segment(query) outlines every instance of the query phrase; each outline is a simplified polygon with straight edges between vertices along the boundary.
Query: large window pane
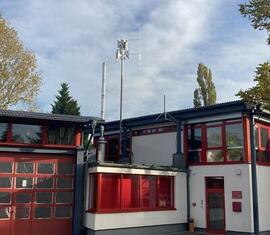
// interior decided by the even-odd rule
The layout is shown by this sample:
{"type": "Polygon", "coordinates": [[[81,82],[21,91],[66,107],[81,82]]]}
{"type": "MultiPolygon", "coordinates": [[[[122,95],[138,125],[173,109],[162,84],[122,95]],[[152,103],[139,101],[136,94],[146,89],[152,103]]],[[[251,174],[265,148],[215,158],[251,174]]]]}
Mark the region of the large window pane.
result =
{"type": "Polygon", "coordinates": [[[10,218],[10,208],[8,207],[0,207],[0,219],[6,219],[10,218]]]}
{"type": "Polygon", "coordinates": [[[38,163],[38,168],[37,170],[38,174],[53,174],[54,172],[54,164],[52,163],[38,163]]]}
{"type": "Polygon", "coordinates": [[[73,174],[74,165],[71,163],[58,163],[58,174],[62,174],[60,175],[67,174],[73,174]]]}
{"type": "Polygon", "coordinates": [[[207,153],[207,162],[220,162],[224,161],[223,151],[221,150],[208,150],[207,153]]]}
{"type": "Polygon", "coordinates": [[[159,177],[158,194],[158,207],[172,207],[173,205],[173,182],[172,178],[166,177],[159,177]]]}
{"type": "Polygon", "coordinates": [[[37,183],[36,187],[38,188],[49,189],[53,188],[53,178],[37,178],[37,183]]]}
{"type": "Polygon", "coordinates": [[[261,145],[262,148],[268,148],[269,146],[269,140],[268,133],[268,129],[266,128],[261,127],[260,129],[261,145]]]}
{"type": "Polygon", "coordinates": [[[73,192],[57,192],[56,195],[56,203],[72,203],[73,199],[73,192]]]}
{"type": "Polygon", "coordinates": [[[100,198],[101,202],[101,208],[104,209],[111,209],[120,208],[120,175],[112,174],[102,174],[101,196],[100,198]]]}
{"type": "Polygon", "coordinates": [[[0,173],[12,173],[12,162],[0,162],[0,173]]]}
{"type": "Polygon", "coordinates": [[[241,147],[233,147],[235,148],[231,147],[233,148],[228,148],[227,151],[227,160],[230,161],[243,161],[243,148],[241,147]]]}
{"type": "Polygon", "coordinates": [[[15,202],[18,203],[30,203],[31,201],[31,194],[29,193],[17,193],[15,197],[15,202]]]}
{"type": "Polygon", "coordinates": [[[210,147],[221,147],[222,145],[222,128],[220,127],[208,127],[207,130],[207,146],[210,147]]]}
{"type": "Polygon", "coordinates": [[[71,207],[56,207],[55,210],[55,218],[71,218],[71,214],[72,212],[71,207]]]}
{"type": "Polygon", "coordinates": [[[238,123],[234,124],[227,124],[226,127],[226,143],[228,147],[243,146],[243,132],[242,123],[238,123]]]}
{"type": "Polygon", "coordinates": [[[8,126],[8,124],[6,123],[0,123],[0,141],[2,142],[6,142],[7,140],[8,126]]]}
{"type": "Polygon", "coordinates": [[[270,151],[268,150],[263,151],[262,149],[261,154],[261,161],[263,162],[270,163],[270,151]]]}
{"type": "Polygon", "coordinates": [[[0,192],[0,204],[10,203],[11,199],[11,195],[10,192],[0,192]]]}
{"type": "Polygon", "coordinates": [[[156,191],[157,193],[156,186],[156,176],[142,176],[142,184],[141,188],[142,192],[142,207],[145,208],[155,208],[157,204],[156,200],[157,198],[156,191]]]}
{"type": "Polygon", "coordinates": [[[16,180],[16,188],[33,188],[33,179],[31,178],[25,178],[17,177],[16,180]]]}
{"type": "Polygon", "coordinates": [[[123,175],[122,180],[122,196],[121,194],[122,202],[122,208],[138,208],[139,206],[139,190],[140,186],[139,177],[138,175],[123,175]]]}
{"type": "Polygon", "coordinates": [[[49,126],[48,129],[48,144],[63,145],[73,145],[74,143],[75,129],[76,131],[75,127],[65,127],[49,126]]]}
{"type": "Polygon", "coordinates": [[[12,141],[18,143],[41,144],[41,126],[34,125],[16,124],[12,124],[12,141]]]}
{"type": "Polygon", "coordinates": [[[71,178],[57,178],[57,188],[66,189],[74,188],[73,187],[73,179],[71,178]]]}
{"type": "Polygon", "coordinates": [[[38,219],[42,219],[51,218],[51,207],[37,207],[36,206],[35,211],[34,217],[38,219]]]}
{"type": "Polygon", "coordinates": [[[201,151],[191,150],[188,152],[188,159],[189,163],[197,163],[201,162],[201,151]]]}
{"type": "Polygon", "coordinates": [[[52,192],[37,192],[36,195],[36,203],[51,203],[52,201],[52,194],[53,196],[52,192]]]}
{"type": "Polygon", "coordinates": [[[10,177],[0,177],[0,188],[11,188],[12,178],[10,177]]]}
{"type": "Polygon", "coordinates": [[[29,214],[30,208],[28,207],[16,207],[15,214],[15,219],[24,219],[29,218],[30,212],[29,214]]]}
{"type": "Polygon", "coordinates": [[[188,131],[188,145],[189,149],[194,150],[201,149],[202,145],[202,133],[201,128],[189,128],[188,131]]]}
{"type": "Polygon", "coordinates": [[[30,173],[30,174],[34,172],[34,164],[32,163],[22,162],[18,162],[17,165],[16,169],[16,173],[30,173]]]}

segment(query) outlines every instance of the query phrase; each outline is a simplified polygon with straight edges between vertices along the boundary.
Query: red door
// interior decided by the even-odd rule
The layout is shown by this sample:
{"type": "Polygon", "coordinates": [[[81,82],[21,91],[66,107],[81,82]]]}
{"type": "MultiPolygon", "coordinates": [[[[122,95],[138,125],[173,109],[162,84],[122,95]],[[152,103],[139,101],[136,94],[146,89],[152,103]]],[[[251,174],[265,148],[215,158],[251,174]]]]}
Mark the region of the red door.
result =
{"type": "Polygon", "coordinates": [[[206,180],[206,208],[207,228],[207,232],[211,233],[220,234],[224,234],[225,232],[225,212],[224,191],[224,179],[221,177],[207,177],[206,180]]]}
{"type": "Polygon", "coordinates": [[[74,186],[74,158],[63,156],[32,155],[28,154],[23,155],[19,154],[0,154],[0,234],[11,235],[70,235],[72,231],[72,215],[74,186]]]}

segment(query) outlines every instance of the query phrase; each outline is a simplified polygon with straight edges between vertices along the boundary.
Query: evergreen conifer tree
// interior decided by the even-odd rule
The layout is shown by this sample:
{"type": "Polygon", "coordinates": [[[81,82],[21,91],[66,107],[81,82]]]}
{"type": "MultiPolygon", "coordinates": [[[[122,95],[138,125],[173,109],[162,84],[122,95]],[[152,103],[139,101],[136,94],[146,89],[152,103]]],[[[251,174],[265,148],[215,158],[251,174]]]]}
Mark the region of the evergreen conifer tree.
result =
{"type": "Polygon", "coordinates": [[[80,105],[79,107],[77,101],[72,98],[69,93],[69,87],[67,83],[62,83],[61,85],[61,89],[57,92],[60,94],[56,95],[56,102],[55,100],[53,105],[52,103],[52,113],[55,114],[61,114],[76,115],[80,115],[80,105]]]}

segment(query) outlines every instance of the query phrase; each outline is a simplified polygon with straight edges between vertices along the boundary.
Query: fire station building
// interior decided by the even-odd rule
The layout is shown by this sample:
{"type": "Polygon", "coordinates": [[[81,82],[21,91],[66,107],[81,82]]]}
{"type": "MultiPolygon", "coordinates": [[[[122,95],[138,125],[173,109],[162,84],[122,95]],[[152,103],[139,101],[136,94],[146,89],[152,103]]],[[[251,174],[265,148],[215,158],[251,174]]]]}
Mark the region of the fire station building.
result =
{"type": "MultiPolygon", "coordinates": [[[[105,123],[104,139],[106,140],[104,158],[88,158],[85,189],[86,189],[84,222],[84,226],[88,235],[97,234],[107,235],[126,234],[133,235],[172,234],[187,230],[188,222],[193,222],[197,231],[219,234],[257,234],[261,233],[270,234],[270,208],[269,203],[270,183],[270,113],[260,107],[256,107],[242,101],[235,101],[204,107],[174,111],[158,119],[159,114],[139,117],[123,120],[122,142],[119,144],[119,120],[105,123]]],[[[95,140],[99,142],[99,138],[97,134],[95,140]]]]}
{"type": "Polygon", "coordinates": [[[101,123],[100,119],[92,117],[84,117],[15,111],[0,111],[0,235],[116,235],[121,234],[138,235],[174,234],[187,230],[189,222],[193,222],[197,231],[219,234],[270,234],[270,207],[268,201],[270,193],[270,112],[241,101],[235,101],[204,107],[173,111],[168,115],[155,114],[123,120],[121,145],[119,139],[119,120],[102,124],[106,131],[98,124],[96,132],[92,131],[95,149],[85,151],[83,135],[95,128],[94,122],[101,123]]]}

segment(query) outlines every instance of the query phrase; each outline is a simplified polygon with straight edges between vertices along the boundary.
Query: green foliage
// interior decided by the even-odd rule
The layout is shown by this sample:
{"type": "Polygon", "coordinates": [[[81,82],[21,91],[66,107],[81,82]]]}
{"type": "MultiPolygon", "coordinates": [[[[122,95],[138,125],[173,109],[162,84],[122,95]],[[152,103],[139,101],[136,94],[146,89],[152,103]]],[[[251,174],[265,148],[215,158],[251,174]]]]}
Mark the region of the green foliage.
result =
{"type": "Polygon", "coordinates": [[[250,0],[249,2],[242,4],[238,5],[240,6],[239,10],[241,14],[245,17],[249,17],[248,18],[251,22],[252,27],[256,29],[262,30],[266,30],[268,34],[268,38],[267,41],[269,45],[270,43],[270,1],[268,0],[250,0]]]}
{"type": "Polygon", "coordinates": [[[214,84],[212,80],[212,74],[211,70],[207,68],[204,64],[200,63],[198,66],[197,75],[197,80],[199,87],[194,90],[194,97],[193,101],[194,107],[198,107],[205,106],[211,105],[216,103],[216,92],[214,84]]]}
{"type": "Polygon", "coordinates": [[[52,106],[52,113],[57,114],[80,115],[80,105],[79,107],[77,101],[72,98],[69,93],[69,87],[67,83],[62,83],[61,86],[61,90],[58,91],[59,94],[56,96],[56,100],[52,106]]]}
{"type": "Polygon", "coordinates": [[[194,107],[201,107],[202,105],[201,99],[199,91],[199,89],[195,89],[194,92],[194,96],[193,101],[194,107]]]}
{"type": "Polygon", "coordinates": [[[262,104],[266,109],[270,110],[270,65],[269,61],[259,65],[256,69],[256,75],[254,79],[256,83],[256,85],[255,86],[244,91],[240,90],[236,95],[241,97],[244,100],[251,103],[256,104],[262,104]]]}
{"type": "Polygon", "coordinates": [[[36,59],[33,53],[24,48],[22,42],[18,39],[17,33],[14,29],[9,27],[6,21],[0,16],[0,108],[7,109],[11,106],[15,105],[19,103],[28,106],[33,106],[34,103],[41,84],[41,78],[37,71],[36,59]]]}

